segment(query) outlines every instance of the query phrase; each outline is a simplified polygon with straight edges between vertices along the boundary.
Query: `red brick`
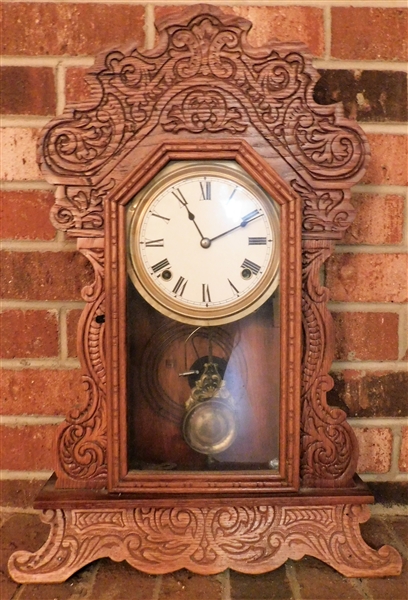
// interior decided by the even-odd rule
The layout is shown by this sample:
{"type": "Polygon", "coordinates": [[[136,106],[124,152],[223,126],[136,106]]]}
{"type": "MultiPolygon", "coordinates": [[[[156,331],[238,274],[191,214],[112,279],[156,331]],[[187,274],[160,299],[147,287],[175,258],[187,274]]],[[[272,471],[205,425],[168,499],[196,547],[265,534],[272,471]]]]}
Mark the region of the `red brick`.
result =
{"type": "Polygon", "coordinates": [[[408,427],[402,427],[401,432],[401,444],[399,462],[399,470],[402,472],[408,472],[408,427]]]}
{"type": "Polygon", "coordinates": [[[339,312],[333,314],[335,329],[336,350],[335,355],[336,360],[370,360],[377,361],[398,359],[398,329],[399,319],[396,313],[375,313],[363,312],[357,313],[339,312]]]}
{"type": "Polygon", "coordinates": [[[3,54],[20,55],[93,55],[101,50],[132,41],[139,45],[144,44],[144,7],[140,6],[91,3],[87,4],[69,3],[14,3],[3,3],[3,29],[2,48],[3,54]]]}
{"type": "Polygon", "coordinates": [[[43,487],[45,483],[44,479],[22,480],[10,480],[4,479],[0,481],[0,506],[9,506],[25,508],[32,507],[35,498],[43,487]]]}
{"type": "Polygon", "coordinates": [[[9,415],[20,415],[24,414],[39,415],[66,415],[73,409],[85,405],[85,395],[81,381],[81,373],[80,369],[66,370],[47,370],[25,369],[23,370],[3,370],[0,379],[0,395],[1,401],[0,414],[9,415]]]}
{"type": "Polygon", "coordinates": [[[52,470],[54,465],[54,458],[52,450],[56,431],[56,425],[25,425],[13,427],[4,425],[0,427],[2,443],[0,446],[0,462],[4,470],[27,470],[31,471],[40,470],[52,470]]]}
{"type": "Polygon", "coordinates": [[[81,288],[92,281],[92,267],[88,260],[78,252],[5,252],[0,255],[2,270],[0,276],[0,281],[3,291],[3,298],[19,300],[81,300],[81,288]]]}
{"type": "Polygon", "coordinates": [[[78,322],[80,317],[82,313],[82,310],[72,310],[67,313],[67,332],[68,354],[69,357],[76,357],[78,353],[77,352],[77,338],[78,322]]]}
{"type": "Polygon", "coordinates": [[[34,180],[43,180],[37,162],[37,145],[39,133],[38,129],[18,127],[8,127],[1,130],[2,144],[2,152],[0,164],[0,179],[7,181],[12,181],[19,180],[23,181],[34,180]]]}
{"type": "MultiPolygon", "coordinates": [[[[297,597],[303,600],[362,600],[362,596],[351,584],[350,580],[344,577],[323,562],[318,560],[313,557],[306,556],[300,562],[292,563],[296,573],[296,578],[299,588],[299,594],[297,597]]],[[[259,596],[266,600],[267,596],[259,596]]],[[[291,594],[290,598],[294,598],[291,594]]]]}
{"type": "Polygon", "coordinates": [[[354,194],[352,197],[352,202],[356,210],[356,218],[344,237],[343,244],[400,244],[403,238],[404,222],[404,196],[394,195],[354,194]]]}
{"type": "Polygon", "coordinates": [[[328,393],[328,403],[333,406],[337,406],[346,411],[348,417],[408,417],[407,393],[408,385],[408,371],[369,371],[347,369],[343,371],[330,373],[334,380],[334,388],[328,393]]]}
{"type": "MultiPolygon", "coordinates": [[[[87,597],[90,600],[117,600],[133,597],[129,590],[137,590],[136,598],[142,600],[151,600],[154,596],[154,591],[156,584],[156,577],[141,572],[135,569],[125,562],[115,563],[109,559],[103,559],[99,561],[97,573],[93,584],[92,591],[87,597]]],[[[170,596],[167,600],[171,600],[170,596]]]]}
{"type": "MultiPolygon", "coordinates": [[[[273,40],[286,41],[300,41],[306,44],[314,56],[323,56],[324,49],[323,10],[319,8],[296,6],[275,7],[271,6],[266,7],[248,6],[222,6],[223,12],[233,13],[252,22],[253,27],[248,36],[248,42],[256,47],[268,44],[273,40]]],[[[157,20],[180,11],[180,6],[155,7],[155,16],[157,20]]]]}
{"type": "Polygon", "coordinates": [[[408,117],[407,94],[407,74],[403,72],[353,69],[346,70],[340,69],[319,70],[321,78],[317,83],[314,90],[314,99],[320,104],[326,105],[335,102],[342,102],[346,116],[362,122],[376,122],[380,121],[397,122],[406,122],[408,117]]]}
{"type": "Polygon", "coordinates": [[[408,59],[407,30],[407,19],[408,11],[403,8],[370,8],[332,7],[331,12],[332,32],[331,53],[333,57],[342,59],[363,60],[398,60],[403,61],[408,59]]]}
{"type": "Polygon", "coordinates": [[[0,329],[2,333],[0,340],[0,357],[9,359],[16,358],[29,358],[52,357],[58,355],[58,323],[56,311],[36,310],[29,310],[25,311],[15,310],[6,310],[0,314],[0,329]]]}
{"type": "Polygon", "coordinates": [[[407,285],[408,259],[407,254],[361,254],[339,253],[329,259],[326,272],[326,283],[330,290],[330,296],[332,301],[365,302],[406,302],[408,295],[407,285]]]}
{"type": "Polygon", "coordinates": [[[219,578],[215,576],[203,576],[191,573],[183,569],[163,576],[160,592],[160,598],[172,600],[190,600],[202,598],[214,600],[221,600],[221,584],[219,578]]]}
{"type": "Polygon", "coordinates": [[[56,232],[50,221],[49,213],[54,201],[53,192],[29,190],[27,191],[4,191],[0,192],[1,197],[0,208],[0,212],[1,226],[0,230],[2,239],[15,240],[54,240],[56,232]]]}
{"type": "MultiPolygon", "coordinates": [[[[18,588],[18,596],[22,586],[15,583],[8,574],[7,563],[11,553],[18,549],[33,552],[38,550],[46,540],[49,530],[49,526],[41,523],[37,515],[21,514],[11,516],[1,529],[0,544],[0,587],[2,600],[10,600],[16,597],[15,593],[18,588]]],[[[45,600],[44,595],[39,595],[37,600],[45,600]]],[[[58,597],[55,594],[54,598],[58,597]]]]}
{"type": "Polygon", "coordinates": [[[402,135],[380,134],[368,134],[367,136],[371,152],[371,159],[369,163],[367,171],[363,179],[364,183],[383,185],[401,185],[403,186],[408,184],[407,167],[407,150],[408,140],[407,136],[402,135]]]}
{"type": "Polygon", "coordinates": [[[66,85],[65,92],[67,105],[68,104],[74,103],[82,101],[89,100],[91,96],[91,88],[85,79],[88,69],[79,67],[71,67],[66,70],[66,85]]]}
{"type": "Polygon", "coordinates": [[[3,114],[28,115],[50,115],[55,114],[56,105],[55,77],[52,68],[45,68],[8,66],[0,68],[0,85],[2,92],[0,103],[0,109],[3,114]]]}
{"type": "Polygon", "coordinates": [[[357,437],[359,448],[359,457],[357,469],[358,473],[387,473],[390,469],[391,465],[392,445],[393,438],[391,429],[387,428],[363,428],[355,427],[354,431],[357,437]]]}
{"type": "MultiPolygon", "coordinates": [[[[281,566],[276,570],[266,573],[255,576],[257,577],[233,571],[230,571],[230,578],[231,600],[291,600],[293,597],[291,591],[290,584],[287,577],[285,566],[281,566]]],[[[201,597],[197,594],[197,598],[201,597]]]]}

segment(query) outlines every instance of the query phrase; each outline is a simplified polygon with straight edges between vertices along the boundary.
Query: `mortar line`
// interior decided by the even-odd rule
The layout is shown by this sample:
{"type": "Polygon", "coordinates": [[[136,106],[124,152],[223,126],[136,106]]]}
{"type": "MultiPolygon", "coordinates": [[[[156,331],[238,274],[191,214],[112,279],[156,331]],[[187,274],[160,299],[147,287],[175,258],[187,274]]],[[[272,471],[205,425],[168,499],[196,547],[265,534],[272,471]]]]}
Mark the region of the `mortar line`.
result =
{"type": "Polygon", "coordinates": [[[380,371],[380,372],[392,370],[398,372],[402,372],[407,371],[408,366],[406,361],[348,361],[334,361],[330,367],[330,371],[336,372],[346,370],[369,371],[380,371]]]}
{"type": "Polygon", "coordinates": [[[65,108],[66,100],[65,92],[66,80],[66,70],[64,65],[60,61],[56,68],[56,111],[57,115],[61,114],[65,108]]]}
{"type": "Polygon", "coordinates": [[[398,246],[394,245],[387,245],[385,244],[381,246],[371,245],[337,245],[335,249],[335,253],[340,254],[352,253],[353,254],[405,254],[408,252],[408,248],[404,243],[398,246]]]}
{"type": "Polygon", "coordinates": [[[83,309],[87,304],[83,301],[65,301],[63,300],[59,301],[45,300],[41,301],[19,300],[9,300],[1,300],[1,308],[7,310],[11,309],[32,310],[60,310],[61,308],[72,309],[83,309]]]}
{"type": "Polygon", "coordinates": [[[58,332],[59,344],[60,360],[64,361],[68,359],[68,344],[67,321],[67,310],[65,307],[61,307],[59,311],[59,323],[58,332]]]}
{"type": "Polygon", "coordinates": [[[367,483],[377,483],[381,482],[388,483],[392,482],[393,483],[408,483],[408,474],[404,473],[400,473],[392,479],[387,471],[387,473],[357,473],[363,481],[367,483]]]}
{"type": "Polygon", "coordinates": [[[407,424],[408,421],[406,417],[351,417],[347,419],[349,424],[353,427],[358,428],[372,428],[385,427],[397,430],[403,425],[407,424]]]}
{"type": "Polygon", "coordinates": [[[77,250],[75,241],[58,241],[54,240],[46,241],[34,241],[14,240],[12,241],[2,241],[0,244],[0,250],[16,252],[54,252],[67,251],[72,252],[77,250]]]}
{"type": "Polygon", "coordinates": [[[3,128],[42,128],[46,126],[49,122],[56,115],[50,114],[51,115],[39,116],[8,115],[2,115],[1,126],[3,128]]]}
{"type": "Polygon", "coordinates": [[[57,425],[64,421],[66,419],[62,416],[55,416],[33,415],[25,415],[21,416],[11,415],[0,415],[0,425],[11,428],[25,426],[57,425]]]}
{"type": "Polygon", "coordinates": [[[400,315],[405,313],[407,309],[406,305],[403,303],[395,303],[377,302],[373,303],[365,302],[331,302],[329,301],[327,305],[328,309],[332,312],[387,312],[400,314],[400,315]]]}
{"type": "Polygon", "coordinates": [[[226,570],[223,574],[222,586],[221,593],[221,600],[231,600],[231,590],[230,573],[230,569],[226,569],[226,570]]]}
{"type": "Polygon", "coordinates": [[[155,581],[152,597],[152,600],[159,600],[160,593],[161,591],[163,576],[161,575],[157,575],[155,581]]]}
{"type": "Polygon", "coordinates": [[[325,60],[330,60],[331,54],[331,25],[332,27],[331,20],[331,5],[323,7],[324,23],[324,44],[325,42],[324,56],[325,60]]]}
{"type": "Polygon", "coordinates": [[[31,181],[15,181],[5,182],[7,181],[0,182],[0,191],[35,191],[37,190],[42,191],[48,191],[55,190],[56,186],[48,184],[47,182],[39,180],[35,180],[31,181]]]}
{"type": "Polygon", "coordinates": [[[93,563],[87,566],[87,571],[89,574],[89,581],[87,582],[88,588],[88,589],[85,596],[84,595],[84,600],[89,599],[93,596],[92,595],[93,590],[100,567],[100,560],[98,560],[93,563]]]}
{"type": "Polygon", "coordinates": [[[47,359],[46,358],[38,359],[28,359],[24,358],[2,359],[0,362],[0,368],[7,370],[19,370],[19,371],[27,369],[34,370],[72,370],[82,368],[79,359],[70,358],[65,361],[62,361],[56,357],[47,359]]]}
{"type": "Polygon", "coordinates": [[[300,585],[297,578],[296,568],[295,564],[291,561],[286,561],[285,566],[285,570],[286,574],[289,584],[293,599],[294,600],[302,600],[301,590],[300,585]]]}
{"type": "MultiPolygon", "coordinates": [[[[393,481],[398,474],[399,476],[399,459],[402,442],[401,427],[397,428],[392,428],[392,432],[393,436],[391,454],[391,465],[389,474],[393,481]]],[[[405,420],[405,424],[408,424],[408,420],[405,420]]]]}
{"type": "Polygon", "coordinates": [[[375,122],[358,122],[359,125],[363,130],[366,134],[383,134],[406,135],[408,134],[407,123],[397,123],[375,122]]]}
{"type": "Polygon", "coordinates": [[[368,587],[366,582],[362,579],[354,578],[347,578],[346,580],[364,599],[365,600],[375,600],[375,599],[371,594],[368,587]]]}
{"type": "Polygon", "coordinates": [[[54,472],[52,470],[34,471],[26,471],[0,470],[0,481],[11,480],[29,480],[27,481],[36,480],[48,480],[54,472]]]}
{"type": "Polygon", "coordinates": [[[61,63],[64,67],[71,66],[78,66],[89,67],[93,65],[95,60],[95,56],[83,56],[79,55],[70,57],[57,55],[53,56],[45,55],[32,56],[14,55],[2,56],[0,63],[3,67],[13,66],[30,67],[43,67],[56,68],[61,63]]]}
{"type": "Polygon", "coordinates": [[[356,193],[366,193],[382,195],[388,195],[393,194],[406,196],[408,190],[407,186],[391,185],[362,184],[353,186],[352,191],[356,193]]]}
{"type": "Polygon", "coordinates": [[[145,47],[149,50],[154,48],[155,44],[155,37],[154,14],[154,4],[147,4],[145,7],[145,47]]]}

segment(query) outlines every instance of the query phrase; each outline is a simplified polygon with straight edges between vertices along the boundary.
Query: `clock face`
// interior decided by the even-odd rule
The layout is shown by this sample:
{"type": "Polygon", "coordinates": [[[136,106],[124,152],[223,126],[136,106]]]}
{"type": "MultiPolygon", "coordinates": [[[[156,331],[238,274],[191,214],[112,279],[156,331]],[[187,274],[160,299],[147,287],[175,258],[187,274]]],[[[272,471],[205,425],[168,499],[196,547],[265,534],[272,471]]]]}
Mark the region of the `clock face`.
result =
{"type": "Polygon", "coordinates": [[[128,241],[129,255],[128,268],[130,276],[139,293],[160,312],[179,321],[196,325],[216,325],[236,320],[258,308],[273,292],[278,284],[279,250],[279,217],[277,205],[236,162],[174,162],[162,171],[153,181],[133,199],[128,210],[128,241]]]}

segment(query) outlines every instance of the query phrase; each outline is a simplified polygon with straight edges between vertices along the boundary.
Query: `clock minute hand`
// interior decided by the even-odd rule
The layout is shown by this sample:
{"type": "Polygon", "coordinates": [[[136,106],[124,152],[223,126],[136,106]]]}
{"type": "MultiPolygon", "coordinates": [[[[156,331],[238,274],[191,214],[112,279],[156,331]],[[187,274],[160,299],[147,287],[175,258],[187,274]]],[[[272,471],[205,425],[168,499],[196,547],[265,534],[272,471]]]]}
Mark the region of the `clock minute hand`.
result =
{"type": "Polygon", "coordinates": [[[214,237],[210,239],[210,243],[217,239],[226,235],[235,230],[245,226],[252,221],[261,216],[261,214],[257,209],[243,217],[240,224],[214,237]]]}

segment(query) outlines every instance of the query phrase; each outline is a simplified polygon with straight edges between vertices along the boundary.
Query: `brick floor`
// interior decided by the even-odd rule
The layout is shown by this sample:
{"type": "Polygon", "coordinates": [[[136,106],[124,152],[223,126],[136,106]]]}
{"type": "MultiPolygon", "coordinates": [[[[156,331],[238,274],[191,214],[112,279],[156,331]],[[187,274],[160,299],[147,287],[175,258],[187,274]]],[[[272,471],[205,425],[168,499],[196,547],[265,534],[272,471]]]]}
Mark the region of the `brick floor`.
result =
{"type": "Polygon", "coordinates": [[[80,570],[67,581],[61,584],[31,585],[15,584],[7,574],[7,559],[15,549],[38,550],[47,538],[48,526],[42,524],[36,514],[6,511],[0,514],[0,600],[408,600],[408,519],[404,517],[373,517],[362,526],[363,538],[375,549],[387,543],[395,546],[404,558],[403,572],[400,577],[373,579],[347,579],[323,563],[309,556],[297,562],[289,560],[285,565],[270,573],[254,576],[228,571],[215,576],[199,576],[184,570],[162,576],[150,576],[134,570],[126,563],[116,563],[108,559],[101,559],[80,570]]]}

